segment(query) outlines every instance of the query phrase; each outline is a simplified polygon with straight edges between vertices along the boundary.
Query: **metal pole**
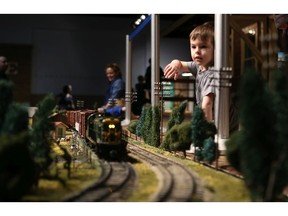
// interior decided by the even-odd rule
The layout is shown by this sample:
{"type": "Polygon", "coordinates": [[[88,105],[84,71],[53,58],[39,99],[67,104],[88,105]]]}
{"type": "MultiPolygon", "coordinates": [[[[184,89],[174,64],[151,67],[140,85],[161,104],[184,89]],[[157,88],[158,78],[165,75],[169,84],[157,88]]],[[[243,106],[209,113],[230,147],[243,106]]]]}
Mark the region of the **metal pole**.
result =
{"type": "MultiPolygon", "coordinates": [[[[217,134],[218,141],[218,145],[219,150],[226,150],[225,143],[229,136],[229,88],[221,88],[220,82],[221,76],[221,72],[218,72],[219,76],[216,82],[219,82],[216,87],[215,110],[215,123],[217,127],[218,131],[218,136],[217,134]]],[[[229,35],[228,37],[229,28],[228,15],[222,14],[216,14],[215,17],[215,62],[215,69],[220,71],[224,67],[228,67],[228,53],[229,35]]]]}
{"type": "Polygon", "coordinates": [[[159,104],[159,94],[155,94],[155,83],[159,83],[160,81],[160,67],[159,63],[160,57],[159,52],[160,54],[160,42],[159,38],[160,32],[159,15],[152,14],[151,17],[151,105],[154,106],[159,104]]]}
{"type": "Polygon", "coordinates": [[[125,98],[125,104],[126,110],[125,115],[125,119],[122,123],[122,125],[127,125],[130,123],[131,119],[131,99],[132,95],[131,90],[132,92],[131,83],[131,78],[132,72],[131,74],[132,69],[131,52],[131,42],[129,38],[129,35],[126,35],[126,84],[125,89],[126,87],[125,98]]]}

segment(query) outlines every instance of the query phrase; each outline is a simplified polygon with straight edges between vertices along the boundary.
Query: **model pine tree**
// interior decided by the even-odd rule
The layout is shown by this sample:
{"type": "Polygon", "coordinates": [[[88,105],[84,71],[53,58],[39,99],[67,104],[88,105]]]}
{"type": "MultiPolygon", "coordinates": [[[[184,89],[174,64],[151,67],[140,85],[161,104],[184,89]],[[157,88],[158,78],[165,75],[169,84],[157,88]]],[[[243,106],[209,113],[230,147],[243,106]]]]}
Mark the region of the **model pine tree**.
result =
{"type": "Polygon", "coordinates": [[[284,69],[286,68],[281,68],[274,72],[274,76],[273,78],[274,82],[273,87],[273,93],[274,101],[273,106],[275,110],[276,122],[274,123],[276,132],[276,140],[274,137],[274,145],[270,152],[272,159],[271,163],[267,189],[265,195],[265,200],[270,201],[275,201],[281,195],[284,188],[287,184],[288,178],[288,145],[287,147],[288,133],[287,129],[288,127],[288,84],[286,71],[284,69]]]}
{"type": "MultiPolygon", "coordinates": [[[[210,137],[214,139],[214,135],[218,132],[214,123],[207,122],[205,118],[204,111],[198,106],[197,105],[193,111],[191,125],[192,130],[191,135],[191,140],[193,140],[193,144],[196,148],[195,155],[197,160],[206,160],[203,156],[202,150],[203,152],[204,141],[210,137]]],[[[208,145],[212,148],[214,146],[212,145],[208,145]]],[[[206,145],[206,151],[208,151],[206,145]]],[[[216,150],[215,152],[215,157],[216,155],[216,150]]]]}
{"type": "Polygon", "coordinates": [[[13,84],[8,81],[0,81],[0,147],[0,201],[19,201],[23,195],[29,191],[36,182],[35,176],[35,164],[29,151],[28,146],[30,143],[30,138],[28,128],[28,110],[26,106],[13,102],[12,92],[13,84]]]}
{"type": "Polygon", "coordinates": [[[136,135],[140,137],[143,137],[143,134],[140,132],[142,132],[142,128],[145,120],[145,117],[148,107],[143,106],[142,108],[141,115],[136,127],[136,135]]]}
{"type": "Polygon", "coordinates": [[[48,118],[53,112],[53,110],[56,106],[54,98],[52,94],[48,94],[38,105],[38,109],[34,116],[32,128],[32,133],[30,149],[38,167],[39,174],[44,174],[48,169],[48,168],[52,162],[52,158],[51,153],[52,149],[51,145],[52,139],[51,135],[51,131],[54,130],[54,125],[50,118],[48,118]]]}
{"type": "Polygon", "coordinates": [[[150,138],[151,136],[150,142],[149,144],[153,146],[158,147],[160,146],[160,124],[161,118],[160,107],[158,106],[154,106],[152,109],[152,118],[151,127],[150,138]]]}
{"type": "MultiPolygon", "coordinates": [[[[253,201],[265,201],[265,198],[267,191],[268,180],[270,175],[270,169],[275,160],[275,142],[277,135],[274,125],[275,125],[275,113],[273,109],[273,98],[268,90],[266,83],[264,82],[259,74],[253,71],[247,71],[242,77],[239,96],[240,102],[240,118],[241,130],[239,135],[234,135],[233,141],[237,143],[231,146],[227,142],[227,153],[233,153],[233,155],[239,157],[239,162],[233,160],[230,162],[237,166],[244,177],[245,182],[249,190],[253,201]]],[[[228,156],[228,160],[233,157],[228,156]]]]}
{"type": "Polygon", "coordinates": [[[141,133],[143,137],[145,143],[150,144],[151,142],[151,133],[152,117],[152,107],[150,107],[152,106],[148,107],[146,113],[145,112],[145,117],[143,125],[141,129],[140,135],[141,133]]]}
{"type": "Polygon", "coordinates": [[[174,107],[170,116],[167,123],[167,130],[171,129],[175,124],[181,124],[183,121],[185,117],[185,110],[187,106],[188,100],[183,100],[179,106],[180,107],[174,107]]]}

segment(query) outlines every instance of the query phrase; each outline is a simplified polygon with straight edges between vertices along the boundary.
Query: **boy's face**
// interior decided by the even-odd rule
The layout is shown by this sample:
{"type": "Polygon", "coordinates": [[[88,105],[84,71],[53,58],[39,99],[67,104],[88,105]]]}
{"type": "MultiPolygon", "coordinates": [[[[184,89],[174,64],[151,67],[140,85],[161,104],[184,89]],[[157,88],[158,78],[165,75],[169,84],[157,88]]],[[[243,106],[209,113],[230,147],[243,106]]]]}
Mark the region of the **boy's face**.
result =
{"type": "Polygon", "coordinates": [[[202,40],[201,37],[197,37],[195,40],[191,39],[190,42],[190,46],[191,56],[194,62],[198,64],[199,65],[201,69],[207,69],[211,62],[213,62],[214,54],[214,49],[211,38],[209,38],[205,41],[202,40]]]}

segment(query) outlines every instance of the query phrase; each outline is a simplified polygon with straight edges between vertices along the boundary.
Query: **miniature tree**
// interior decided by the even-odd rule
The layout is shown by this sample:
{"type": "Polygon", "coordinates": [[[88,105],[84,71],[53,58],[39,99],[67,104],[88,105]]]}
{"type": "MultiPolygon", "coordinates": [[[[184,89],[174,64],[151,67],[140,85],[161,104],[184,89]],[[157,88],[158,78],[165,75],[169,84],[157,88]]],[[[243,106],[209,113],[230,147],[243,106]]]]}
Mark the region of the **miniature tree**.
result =
{"type": "Polygon", "coordinates": [[[0,81],[0,121],[1,119],[0,128],[0,201],[19,201],[22,196],[30,190],[36,181],[35,176],[35,165],[28,148],[30,140],[28,128],[28,111],[26,106],[13,102],[12,92],[13,84],[8,81],[0,81]]]}
{"type": "Polygon", "coordinates": [[[235,155],[239,157],[239,162],[230,159],[233,157],[228,155],[228,160],[231,160],[231,165],[234,164],[243,175],[247,187],[250,191],[251,199],[254,201],[264,201],[269,178],[271,165],[275,163],[275,155],[274,150],[276,133],[274,125],[275,125],[275,116],[272,104],[273,104],[273,99],[260,75],[253,71],[247,71],[242,77],[240,89],[240,118],[241,130],[238,134],[234,136],[233,140],[236,144],[231,146],[229,141],[226,145],[227,147],[227,153],[235,155]],[[235,137],[238,138],[236,141],[235,137]]]}
{"type": "MultiPolygon", "coordinates": [[[[196,149],[195,154],[197,160],[204,160],[202,152],[205,139],[210,138],[208,137],[214,138],[215,135],[217,131],[216,127],[214,123],[207,122],[204,115],[204,111],[198,106],[196,106],[193,112],[192,117],[191,126],[192,130],[191,135],[191,140],[193,140],[193,145],[194,145],[196,149]]],[[[214,153],[216,156],[216,151],[214,153]]]]}
{"type": "Polygon", "coordinates": [[[185,101],[182,101],[180,105],[178,106],[180,107],[174,107],[170,116],[167,123],[167,130],[171,129],[175,124],[181,124],[183,122],[184,118],[184,113],[187,106],[188,100],[183,100],[185,101]]]}
{"type": "Polygon", "coordinates": [[[131,120],[127,128],[130,132],[135,134],[136,132],[136,128],[139,120],[131,120]]]}
{"type": "Polygon", "coordinates": [[[28,107],[23,105],[19,103],[14,103],[16,102],[9,104],[9,108],[7,111],[3,122],[2,127],[1,133],[13,134],[17,134],[21,132],[29,130],[28,129],[28,117],[29,119],[28,112],[28,107]]]}
{"type": "Polygon", "coordinates": [[[172,143],[178,142],[179,139],[178,134],[178,125],[175,125],[166,132],[165,137],[163,141],[160,146],[160,148],[168,151],[172,151],[172,148],[174,147],[170,147],[174,144],[172,143]]]}
{"type": "Polygon", "coordinates": [[[201,152],[203,160],[208,162],[210,164],[214,161],[216,160],[216,156],[215,152],[217,151],[216,147],[217,147],[216,143],[215,143],[213,138],[211,137],[208,138],[204,140],[202,152],[201,152]]]}
{"type": "Polygon", "coordinates": [[[177,129],[178,135],[178,142],[171,143],[170,148],[171,150],[178,151],[182,151],[185,157],[186,157],[186,149],[187,151],[190,147],[192,141],[191,138],[191,124],[188,122],[183,122],[185,123],[177,124],[175,125],[177,129]]]}
{"type": "Polygon", "coordinates": [[[142,108],[141,115],[136,127],[136,135],[140,137],[143,137],[143,134],[141,133],[142,129],[145,119],[145,117],[148,107],[143,106],[142,108]]]}
{"type": "Polygon", "coordinates": [[[160,143],[160,119],[161,121],[160,112],[160,107],[158,106],[154,106],[152,109],[152,116],[151,129],[150,138],[151,136],[150,142],[149,144],[156,147],[159,147],[160,143]]]}
{"type": "Polygon", "coordinates": [[[145,143],[149,144],[151,140],[151,133],[152,117],[152,107],[150,107],[152,106],[148,107],[146,112],[145,115],[145,119],[142,127],[141,130],[140,135],[141,133],[144,140],[145,143]]]}
{"type": "Polygon", "coordinates": [[[28,147],[29,141],[29,135],[28,131],[17,134],[4,134],[0,135],[1,144],[0,145],[0,201],[20,201],[21,197],[29,192],[36,181],[35,176],[35,164],[33,159],[30,154],[28,147]]]}
{"type": "Polygon", "coordinates": [[[274,83],[273,87],[274,92],[273,96],[274,100],[273,106],[275,110],[276,122],[274,125],[277,132],[277,136],[274,140],[274,146],[270,154],[272,154],[268,184],[265,196],[265,200],[269,201],[272,200],[272,201],[277,200],[278,194],[282,194],[283,188],[287,185],[288,177],[288,149],[287,145],[288,135],[287,129],[288,123],[288,84],[287,75],[283,68],[281,68],[274,72],[274,78],[273,76],[274,83]]]}
{"type": "Polygon", "coordinates": [[[50,118],[48,118],[52,113],[55,106],[56,106],[55,101],[51,93],[45,97],[38,105],[38,109],[34,116],[32,128],[32,133],[30,149],[37,165],[39,174],[43,174],[48,171],[48,167],[49,167],[53,160],[51,154],[51,149],[52,151],[51,145],[52,141],[51,132],[54,128],[54,125],[50,118]]]}
{"type": "Polygon", "coordinates": [[[160,148],[170,151],[183,151],[184,156],[186,157],[186,149],[187,151],[190,147],[192,141],[191,138],[191,124],[188,122],[184,122],[180,124],[176,124],[166,133],[164,141],[161,143],[160,148]]]}

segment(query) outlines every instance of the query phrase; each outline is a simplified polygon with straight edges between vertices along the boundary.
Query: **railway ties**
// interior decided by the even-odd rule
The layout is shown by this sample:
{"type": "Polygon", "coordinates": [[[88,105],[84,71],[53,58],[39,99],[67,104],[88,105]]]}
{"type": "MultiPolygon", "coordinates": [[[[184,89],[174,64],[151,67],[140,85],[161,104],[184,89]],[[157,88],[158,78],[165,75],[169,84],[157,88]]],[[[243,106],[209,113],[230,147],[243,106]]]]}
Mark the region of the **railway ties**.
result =
{"type": "Polygon", "coordinates": [[[134,170],[130,163],[122,162],[112,162],[102,161],[102,170],[103,168],[102,174],[98,180],[98,181],[93,184],[89,187],[79,193],[70,195],[63,201],[86,202],[108,202],[117,201],[124,198],[129,196],[131,190],[134,186],[136,175],[134,170]]]}
{"type": "Polygon", "coordinates": [[[204,194],[204,189],[200,180],[198,176],[190,171],[184,166],[171,159],[167,158],[155,153],[149,151],[142,147],[138,145],[129,143],[127,147],[130,152],[131,152],[132,156],[146,163],[150,164],[155,171],[159,180],[159,188],[158,192],[152,195],[149,201],[152,202],[179,202],[202,201],[206,201],[204,194]]]}

